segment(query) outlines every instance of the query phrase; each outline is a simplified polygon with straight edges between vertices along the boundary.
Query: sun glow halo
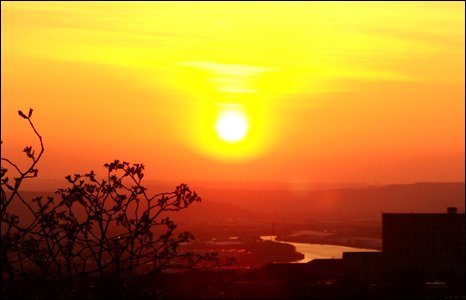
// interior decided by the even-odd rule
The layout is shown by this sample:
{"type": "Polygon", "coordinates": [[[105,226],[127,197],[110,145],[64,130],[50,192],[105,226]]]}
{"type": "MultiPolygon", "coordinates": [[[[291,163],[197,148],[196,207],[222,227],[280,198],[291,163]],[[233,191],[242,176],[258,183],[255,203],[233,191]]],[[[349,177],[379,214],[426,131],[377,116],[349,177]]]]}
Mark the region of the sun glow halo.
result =
{"type": "Polygon", "coordinates": [[[234,111],[229,111],[229,112],[222,114],[218,119],[215,126],[217,133],[221,139],[227,142],[237,142],[243,139],[247,133],[248,129],[248,123],[246,117],[242,114],[238,112],[234,111]]]}

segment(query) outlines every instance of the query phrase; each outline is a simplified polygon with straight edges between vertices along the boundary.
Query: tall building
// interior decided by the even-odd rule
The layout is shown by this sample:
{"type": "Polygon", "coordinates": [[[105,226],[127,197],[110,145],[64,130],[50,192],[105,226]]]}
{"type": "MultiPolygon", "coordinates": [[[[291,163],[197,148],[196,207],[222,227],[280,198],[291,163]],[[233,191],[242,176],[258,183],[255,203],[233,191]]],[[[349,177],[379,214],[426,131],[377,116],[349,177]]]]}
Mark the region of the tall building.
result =
{"type": "Polygon", "coordinates": [[[343,268],[344,276],[353,280],[358,280],[364,282],[385,281],[392,282],[425,282],[438,280],[453,283],[463,283],[465,278],[465,213],[457,213],[456,208],[448,208],[447,213],[383,213],[382,218],[382,252],[343,252],[343,268]]]}
{"type": "Polygon", "coordinates": [[[383,227],[382,234],[382,251],[387,255],[394,257],[405,258],[422,259],[465,258],[465,215],[457,213],[456,208],[448,208],[448,212],[443,214],[439,213],[384,213],[382,216],[383,227]]]}

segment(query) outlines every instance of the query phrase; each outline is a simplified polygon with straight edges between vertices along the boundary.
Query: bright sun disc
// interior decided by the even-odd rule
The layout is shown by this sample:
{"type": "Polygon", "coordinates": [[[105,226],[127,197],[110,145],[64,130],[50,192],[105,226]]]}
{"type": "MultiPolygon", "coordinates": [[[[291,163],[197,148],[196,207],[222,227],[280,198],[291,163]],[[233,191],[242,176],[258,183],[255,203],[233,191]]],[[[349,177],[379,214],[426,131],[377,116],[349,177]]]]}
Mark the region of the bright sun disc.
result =
{"type": "Polygon", "coordinates": [[[216,129],[218,134],[222,140],[229,142],[235,142],[239,141],[244,138],[247,132],[248,128],[248,124],[246,118],[241,114],[237,112],[229,112],[220,116],[217,121],[216,125],[216,129]]]}

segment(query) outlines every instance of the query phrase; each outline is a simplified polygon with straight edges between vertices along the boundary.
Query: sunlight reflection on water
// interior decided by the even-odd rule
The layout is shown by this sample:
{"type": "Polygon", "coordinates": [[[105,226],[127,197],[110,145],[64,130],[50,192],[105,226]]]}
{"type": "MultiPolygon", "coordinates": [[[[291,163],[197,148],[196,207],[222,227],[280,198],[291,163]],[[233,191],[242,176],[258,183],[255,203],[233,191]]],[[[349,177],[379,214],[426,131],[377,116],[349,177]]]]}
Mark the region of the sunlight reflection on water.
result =
{"type": "Polygon", "coordinates": [[[304,258],[297,261],[293,261],[293,263],[306,263],[314,259],[342,258],[343,252],[379,252],[379,250],[360,248],[348,247],[344,246],[321,244],[302,243],[288,242],[280,241],[276,240],[276,236],[261,236],[260,238],[265,241],[272,241],[277,243],[281,243],[290,244],[295,246],[297,252],[304,254],[304,258]]]}

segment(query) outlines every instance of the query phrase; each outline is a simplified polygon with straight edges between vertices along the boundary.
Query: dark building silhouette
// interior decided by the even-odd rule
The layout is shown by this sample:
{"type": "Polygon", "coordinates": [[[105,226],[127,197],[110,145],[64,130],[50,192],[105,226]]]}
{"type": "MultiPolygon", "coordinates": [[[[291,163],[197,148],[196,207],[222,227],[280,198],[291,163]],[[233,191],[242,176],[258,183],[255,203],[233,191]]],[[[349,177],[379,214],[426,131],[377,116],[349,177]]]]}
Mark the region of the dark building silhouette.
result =
{"type": "Polygon", "coordinates": [[[430,213],[415,214],[413,213],[384,213],[382,216],[383,227],[382,236],[382,250],[385,254],[396,257],[417,259],[420,258],[429,258],[433,259],[446,258],[464,258],[465,254],[465,222],[464,214],[458,214],[455,208],[448,208],[448,214],[430,213]]]}
{"type": "Polygon", "coordinates": [[[457,213],[456,208],[448,208],[447,213],[383,213],[382,218],[383,225],[382,234],[382,252],[352,252],[343,254],[343,275],[347,280],[363,282],[381,282],[418,284],[433,281],[440,281],[455,284],[464,284],[465,274],[465,222],[464,213],[457,213]]]}

